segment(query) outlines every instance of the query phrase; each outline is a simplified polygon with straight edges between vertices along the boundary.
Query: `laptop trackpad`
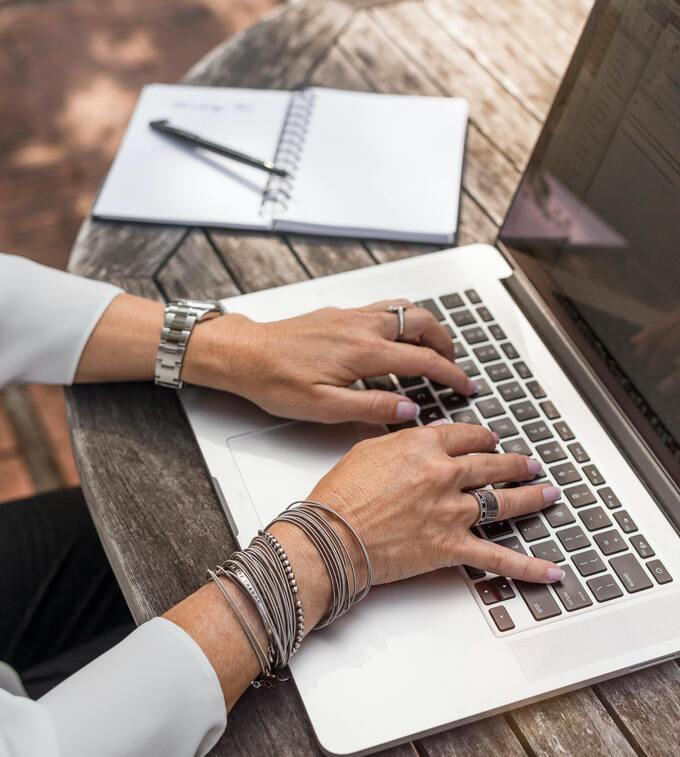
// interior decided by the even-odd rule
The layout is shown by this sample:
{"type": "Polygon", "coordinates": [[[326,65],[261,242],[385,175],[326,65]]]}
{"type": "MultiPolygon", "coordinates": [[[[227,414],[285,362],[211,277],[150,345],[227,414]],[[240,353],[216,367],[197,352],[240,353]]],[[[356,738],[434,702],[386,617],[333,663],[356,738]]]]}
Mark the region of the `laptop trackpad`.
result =
{"type": "Polygon", "coordinates": [[[384,433],[384,427],[357,423],[333,425],[299,422],[291,422],[265,430],[229,438],[227,443],[262,525],[266,525],[293,501],[306,498],[319,480],[352,446],[362,439],[384,433]]]}

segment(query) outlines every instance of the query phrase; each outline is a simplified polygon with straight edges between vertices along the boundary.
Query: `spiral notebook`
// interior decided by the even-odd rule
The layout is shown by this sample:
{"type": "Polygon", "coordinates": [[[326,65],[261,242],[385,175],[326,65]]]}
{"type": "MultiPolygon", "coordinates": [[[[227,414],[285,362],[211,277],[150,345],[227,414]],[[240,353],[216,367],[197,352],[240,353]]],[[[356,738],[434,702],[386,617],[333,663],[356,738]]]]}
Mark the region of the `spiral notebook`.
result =
{"type": "Polygon", "coordinates": [[[468,107],[465,99],[386,95],[314,88],[294,92],[154,84],[144,87],[119,151],[95,203],[92,215],[107,219],[439,243],[452,243],[456,232],[468,107]],[[271,159],[290,173],[284,179],[223,157],[184,144],[153,131],[148,122],[167,118],[172,124],[261,159],[271,159]]]}

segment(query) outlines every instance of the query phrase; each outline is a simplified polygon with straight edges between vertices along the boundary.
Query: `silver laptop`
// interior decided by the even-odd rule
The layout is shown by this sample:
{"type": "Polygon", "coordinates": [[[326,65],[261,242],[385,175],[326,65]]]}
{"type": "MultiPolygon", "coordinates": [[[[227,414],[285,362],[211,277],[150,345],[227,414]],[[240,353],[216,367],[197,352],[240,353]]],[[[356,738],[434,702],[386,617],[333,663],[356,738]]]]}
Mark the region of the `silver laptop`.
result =
{"type": "MultiPolygon", "coordinates": [[[[329,304],[348,307],[392,297],[407,297],[430,309],[453,336],[459,365],[478,383],[479,392],[471,401],[417,376],[380,376],[364,383],[405,393],[422,406],[420,423],[439,419],[488,425],[500,435],[502,450],[529,453],[543,461],[547,479],[563,488],[563,500],[538,515],[485,526],[481,535],[511,549],[559,562],[568,576],[554,587],[521,583],[461,567],[373,590],[368,598],[330,628],[311,635],[292,663],[293,677],[322,749],[331,755],[363,754],[680,655],[680,254],[680,18],[673,4],[603,2],[596,4],[495,246],[474,245],[229,299],[227,308],[260,320],[281,319],[329,304]]],[[[227,395],[189,388],[181,397],[229,520],[242,546],[289,502],[303,497],[349,447],[367,435],[389,433],[389,428],[351,424],[333,427],[275,419],[247,402],[227,395]]]]}

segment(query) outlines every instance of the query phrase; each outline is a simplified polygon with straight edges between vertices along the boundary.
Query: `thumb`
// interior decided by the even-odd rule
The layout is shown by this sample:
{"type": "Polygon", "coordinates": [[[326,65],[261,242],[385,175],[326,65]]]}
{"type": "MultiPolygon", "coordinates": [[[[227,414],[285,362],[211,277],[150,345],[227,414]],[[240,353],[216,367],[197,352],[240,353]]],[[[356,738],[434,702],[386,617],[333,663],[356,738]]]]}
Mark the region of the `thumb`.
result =
{"type": "Polygon", "coordinates": [[[360,390],[347,388],[329,387],[327,401],[331,402],[332,410],[331,415],[338,421],[348,421],[353,420],[378,423],[401,423],[414,420],[420,414],[420,407],[405,396],[386,391],[376,390],[360,390]]]}

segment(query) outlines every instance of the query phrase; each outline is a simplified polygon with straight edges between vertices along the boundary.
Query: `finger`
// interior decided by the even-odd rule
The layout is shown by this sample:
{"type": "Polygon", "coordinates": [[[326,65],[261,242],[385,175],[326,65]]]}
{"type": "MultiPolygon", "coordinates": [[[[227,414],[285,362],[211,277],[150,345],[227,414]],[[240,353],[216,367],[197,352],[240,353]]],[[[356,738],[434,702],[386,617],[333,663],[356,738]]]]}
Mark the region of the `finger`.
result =
{"type": "MultiPolygon", "coordinates": [[[[454,355],[453,340],[441,323],[426,309],[410,305],[404,313],[404,331],[399,341],[414,343],[431,348],[452,362],[454,355]]],[[[381,336],[390,341],[395,341],[398,335],[399,320],[397,314],[390,312],[386,308],[377,314],[381,336]]]]}
{"type": "Polygon", "coordinates": [[[526,556],[506,547],[470,535],[465,541],[460,552],[464,564],[498,575],[520,580],[539,583],[552,583],[564,579],[564,571],[555,564],[538,558],[526,556]]]}
{"type": "Polygon", "coordinates": [[[379,390],[359,390],[328,386],[323,389],[323,402],[332,408],[329,419],[331,422],[360,421],[379,423],[402,423],[413,420],[419,416],[420,407],[403,395],[379,390]]]}
{"type": "Polygon", "coordinates": [[[549,484],[494,490],[499,507],[498,520],[504,520],[538,511],[556,502],[561,495],[561,490],[549,484]]]}
{"type": "Polygon", "coordinates": [[[498,435],[486,428],[475,424],[453,423],[442,423],[437,422],[427,426],[433,430],[447,455],[454,457],[475,453],[485,453],[494,448],[498,442],[498,435]]]}
{"type": "Polygon", "coordinates": [[[522,455],[511,453],[501,454],[480,454],[459,459],[460,470],[458,480],[462,488],[479,488],[488,484],[515,481],[526,481],[535,478],[541,471],[541,465],[537,460],[522,455]]]}
{"type": "Polygon", "coordinates": [[[453,388],[457,393],[468,396],[476,391],[476,384],[456,365],[429,347],[418,346],[399,342],[386,343],[386,348],[380,356],[381,364],[381,372],[386,373],[390,372],[400,376],[424,376],[445,386],[453,388]]]}

